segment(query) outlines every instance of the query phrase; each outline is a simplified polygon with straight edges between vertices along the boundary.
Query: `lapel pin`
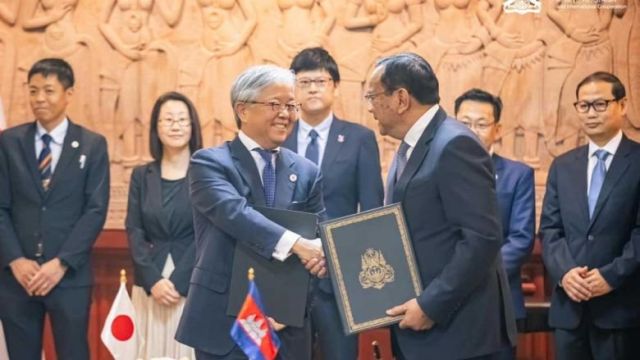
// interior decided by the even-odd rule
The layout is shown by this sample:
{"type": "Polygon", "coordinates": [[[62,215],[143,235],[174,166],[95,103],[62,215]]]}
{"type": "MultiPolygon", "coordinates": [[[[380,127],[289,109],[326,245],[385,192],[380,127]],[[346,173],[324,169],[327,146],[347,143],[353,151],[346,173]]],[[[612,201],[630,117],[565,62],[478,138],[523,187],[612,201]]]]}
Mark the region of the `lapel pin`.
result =
{"type": "Polygon", "coordinates": [[[340,134],[339,133],[337,140],[339,143],[343,143],[345,139],[344,135],[340,134]]]}
{"type": "Polygon", "coordinates": [[[71,146],[73,148],[78,148],[79,146],[79,142],[77,141],[72,141],[71,146]]]}
{"type": "Polygon", "coordinates": [[[295,174],[290,174],[289,177],[290,182],[296,182],[297,180],[297,175],[295,174]]]}
{"type": "Polygon", "coordinates": [[[85,165],[86,159],[86,155],[82,154],[79,159],[80,170],[81,169],[83,169],[85,165]]]}

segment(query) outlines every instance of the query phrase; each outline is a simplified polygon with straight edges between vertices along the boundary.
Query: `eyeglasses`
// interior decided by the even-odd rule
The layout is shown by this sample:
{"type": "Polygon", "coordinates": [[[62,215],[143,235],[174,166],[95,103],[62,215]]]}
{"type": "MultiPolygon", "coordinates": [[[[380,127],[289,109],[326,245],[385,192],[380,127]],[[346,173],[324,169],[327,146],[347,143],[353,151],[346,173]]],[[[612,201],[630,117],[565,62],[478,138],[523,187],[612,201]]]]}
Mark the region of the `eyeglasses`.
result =
{"type": "Polygon", "coordinates": [[[480,131],[485,131],[492,127],[495,123],[496,122],[480,122],[474,123],[466,121],[461,121],[461,123],[471,129],[476,129],[480,131]]]}
{"type": "Polygon", "coordinates": [[[191,125],[191,120],[188,118],[173,119],[169,118],[160,118],[158,122],[159,125],[165,128],[169,128],[173,127],[173,125],[177,123],[178,124],[180,128],[184,128],[192,126],[191,125]]]}
{"type": "Polygon", "coordinates": [[[363,96],[365,100],[369,104],[371,104],[374,98],[375,98],[380,95],[388,93],[384,90],[379,92],[374,93],[370,93],[366,94],[363,96]]]}
{"type": "Polygon", "coordinates": [[[245,103],[262,105],[270,107],[273,112],[279,113],[286,109],[288,113],[295,113],[299,111],[299,104],[292,103],[288,103],[282,104],[278,102],[270,102],[250,101],[245,101],[245,103]]]}
{"type": "Polygon", "coordinates": [[[614,99],[598,99],[591,102],[585,101],[578,101],[573,104],[575,108],[578,113],[588,113],[591,106],[597,112],[604,112],[607,110],[609,103],[617,101],[621,99],[616,98],[614,99]]]}
{"type": "Polygon", "coordinates": [[[302,89],[306,89],[308,88],[313,84],[315,84],[317,88],[322,89],[327,88],[325,87],[329,84],[328,83],[333,81],[333,79],[328,77],[326,78],[306,79],[308,78],[298,79],[296,82],[297,86],[302,89]]]}

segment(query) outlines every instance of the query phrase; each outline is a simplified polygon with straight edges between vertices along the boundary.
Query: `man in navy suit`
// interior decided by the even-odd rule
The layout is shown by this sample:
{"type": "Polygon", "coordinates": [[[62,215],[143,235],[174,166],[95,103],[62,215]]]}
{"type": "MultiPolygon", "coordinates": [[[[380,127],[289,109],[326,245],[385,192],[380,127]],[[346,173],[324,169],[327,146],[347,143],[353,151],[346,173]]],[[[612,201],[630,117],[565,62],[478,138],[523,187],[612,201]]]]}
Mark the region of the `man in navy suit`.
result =
{"type": "MultiPolygon", "coordinates": [[[[502,108],[502,102],[500,98],[480,89],[471,89],[456,99],[455,104],[456,118],[471,129],[476,134],[492,157],[495,171],[496,183],[496,189],[502,222],[503,244],[501,248],[501,254],[504,268],[508,276],[518,330],[523,331],[526,315],[521,280],[521,267],[528,257],[534,244],[535,222],[535,198],[534,175],[533,169],[522,163],[504,158],[496,154],[493,150],[493,145],[500,134],[500,116],[502,108]]],[[[515,350],[509,350],[504,354],[506,358],[515,358],[515,350]]]]}
{"type": "MultiPolygon", "coordinates": [[[[288,70],[274,66],[264,65],[249,68],[236,79],[230,92],[239,133],[235,139],[218,147],[199,150],[192,158],[189,173],[196,246],[196,261],[185,306],[176,337],[178,341],[195,348],[197,359],[243,359],[247,358],[230,337],[230,330],[236,317],[226,315],[234,250],[237,243],[241,242],[260,255],[274,261],[283,261],[289,256],[297,256],[313,275],[323,276],[326,272],[320,239],[305,239],[266,218],[252,207],[265,206],[309,212],[324,216],[320,170],[310,161],[281,146],[291,130],[299,109],[294,96],[294,75],[288,70]]],[[[304,328],[282,327],[275,320],[274,324],[282,343],[278,358],[285,360],[310,360],[311,348],[310,324],[306,318],[304,328]]]]}
{"type": "Polygon", "coordinates": [[[604,72],[597,72],[588,76],[577,85],[575,107],[582,129],[588,138],[588,144],[570,151],[556,158],[550,167],[540,223],[540,234],[543,246],[543,260],[554,284],[548,324],[555,329],[556,359],[637,359],[640,353],[640,272],[638,262],[635,258],[640,237],[640,144],[628,139],[622,132],[628,103],[624,86],[615,75],[604,72]]]}
{"type": "Polygon", "coordinates": [[[90,260],[91,249],[106,219],[109,196],[109,163],[105,138],[71,122],[65,113],[73,95],[74,76],[70,65],[61,59],[43,59],[33,65],[28,74],[29,99],[36,121],[8,129],[0,135],[0,285],[0,314],[11,359],[40,359],[45,313],[51,320],[58,359],[89,359],[89,348],[87,338],[93,278],[90,260]]]}
{"type": "Polygon", "coordinates": [[[417,297],[387,310],[389,316],[404,316],[398,325],[392,328],[397,359],[420,359],[426,357],[437,359],[497,359],[502,351],[515,345],[515,323],[508,283],[499,254],[502,238],[495,186],[495,178],[491,158],[477,138],[468,128],[448,116],[439,106],[439,90],[438,81],[430,65],[421,56],[410,53],[402,53],[379,60],[368,81],[365,97],[369,110],[378,122],[380,133],[402,141],[389,172],[386,202],[402,204],[424,287],[424,291],[417,297]]]}
{"type": "MultiPolygon", "coordinates": [[[[340,80],[340,76],[337,64],[328,52],[321,48],[311,48],[300,51],[293,59],[290,68],[296,75],[296,100],[302,105],[299,119],[283,145],[314,162],[321,168],[323,176],[323,196],[328,218],[332,219],[383,206],[383,189],[378,148],[374,132],[360,125],[339,119],[332,113],[332,107],[340,80]]],[[[325,359],[346,360],[357,359],[357,336],[345,336],[343,330],[335,298],[329,280],[321,279],[315,291],[312,309],[312,319],[313,333],[317,334],[322,354],[325,359]]]]}

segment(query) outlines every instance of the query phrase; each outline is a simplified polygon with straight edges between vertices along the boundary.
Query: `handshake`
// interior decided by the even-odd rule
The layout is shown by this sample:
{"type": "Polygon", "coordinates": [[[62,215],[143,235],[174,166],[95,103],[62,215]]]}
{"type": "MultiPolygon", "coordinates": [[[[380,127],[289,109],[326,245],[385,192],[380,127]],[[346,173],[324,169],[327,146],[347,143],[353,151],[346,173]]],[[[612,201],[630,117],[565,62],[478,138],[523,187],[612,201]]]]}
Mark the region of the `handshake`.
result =
{"type": "Polygon", "coordinates": [[[313,275],[323,279],[327,274],[326,263],[320,239],[316,238],[311,240],[300,237],[294,244],[290,251],[300,258],[300,260],[307,270],[313,275]]]}

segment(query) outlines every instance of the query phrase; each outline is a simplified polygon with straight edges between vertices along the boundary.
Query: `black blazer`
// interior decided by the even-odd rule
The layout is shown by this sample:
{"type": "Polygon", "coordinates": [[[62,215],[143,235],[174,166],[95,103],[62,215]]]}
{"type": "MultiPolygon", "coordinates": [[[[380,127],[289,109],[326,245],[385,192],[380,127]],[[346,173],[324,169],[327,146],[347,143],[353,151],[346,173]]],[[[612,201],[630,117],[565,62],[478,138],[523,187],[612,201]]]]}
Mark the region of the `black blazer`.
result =
{"type": "MultiPolygon", "coordinates": [[[[126,223],[130,251],[134,262],[135,284],[141,286],[149,293],[154,284],[162,278],[161,273],[168,255],[170,253],[175,264],[175,268],[169,278],[181,295],[186,296],[188,289],[189,281],[195,260],[195,250],[193,226],[178,238],[172,236],[168,225],[169,221],[168,215],[164,212],[162,202],[161,168],[157,161],[135,168],[131,176],[126,223]]],[[[182,217],[186,221],[193,222],[191,204],[189,197],[188,182],[184,180],[179,195],[184,196],[185,201],[175,202],[174,216],[182,217]]]]}
{"type": "MultiPolygon", "coordinates": [[[[472,132],[460,122],[450,118],[440,108],[426,128],[412,152],[391,196],[391,202],[401,202],[425,290],[416,298],[421,308],[436,324],[428,331],[401,330],[396,326],[392,327],[405,359],[420,359],[426,356],[436,359],[458,359],[475,357],[501,351],[509,342],[515,346],[515,323],[509,287],[500,256],[502,236],[495,186],[494,170],[491,158],[472,132]]],[[[390,174],[396,174],[393,165],[390,174]]]]}
{"type": "Polygon", "coordinates": [[[8,266],[10,262],[20,257],[35,259],[38,243],[43,242],[44,262],[58,257],[70,267],[58,286],[63,287],[87,286],[94,283],[89,259],[92,247],[103,227],[106,217],[109,198],[109,162],[105,138],[69,121],[69,125],[61,154],[51,181],[49,190],[45,192],[41,184],[35,151],[36,122],[28,123],[8,129],[0,135],[0,260],[1,276],[12,276],[8,266]]]}
{"type": "Polygon", "coordinates": [[[572,329],[579,325],[584,309],[588,306],[593,325],[607,329],[637,327],[640,323],[640,276],[639,263],[635,258],[640,240],[640,145],[624,136],[608,170],[591,221],[588,214],[587,178],[588,164],[588,146],[579,147],[556,158],[550,167],[540,223],[540,235],[543,246],[543,259],[554,286],[552,297],[549,322],[552,327],[572,329]],[[590,269],[598,268],[605,279],[614,290],[608,294],[582,303],[573,302],[559,285],[565,273],[576,266],[586,266],[590,269]]]}
{"type": "MultiPolygon", "coordinates": [[[[328,218],[332,219],[348,215],[382,206],[383,200],[383,188],[381,175],[379,151],[374,132],[360,125],[341,120],[334,116],[329,132],[321,168],[323,179],[323,197],[328,218]]],[[[296,153],[298,148],[297,139],[299,124],[297,121],[293,130],[283,145],[296,153]]]]}

